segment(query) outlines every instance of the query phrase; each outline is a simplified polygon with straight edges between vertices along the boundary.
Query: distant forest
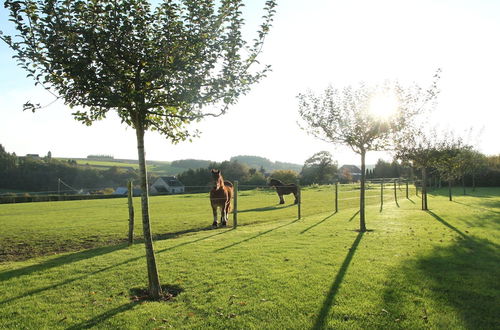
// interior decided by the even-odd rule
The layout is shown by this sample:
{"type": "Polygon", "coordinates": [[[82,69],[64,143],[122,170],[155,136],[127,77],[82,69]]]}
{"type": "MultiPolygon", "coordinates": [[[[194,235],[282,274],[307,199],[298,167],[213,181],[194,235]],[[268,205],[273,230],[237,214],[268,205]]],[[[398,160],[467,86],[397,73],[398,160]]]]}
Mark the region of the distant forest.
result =
{"type": "MultiPolygon", "coordinates": [[[[8,153],[0,143],[0,192],[56,192],[61,188],[61,192],[74,193],[82,189],[102,193],[111,193],[115,187],[126,186],[128,180],[138,181],[138,169],[122,165],[125,160],[115,160],[117,166],[109,165],[100,165],[96,167],[79,164],[75,160],[69,159],[63,160],[52,158],[50,151],[46,156],[39,157],[35,155],[19,157],[14,153],[8,153]]],[[[266,185],[270,175],[287,183],[300,181],[301,185],[322,184],[330,184],[337,181],[343,183],[351,181],[344,173],[339,173],[338,166],[330,153],[323,151],[315,154],[302,165],[280,162],[273,162],[266,158],[255,156],[235,156],[228,161],[220,162],[192,159],[177,160],[170,163],[164,162],[159,166],[168,166],[170,170],[175,169],[179,180],[186,186],[206,186],[211,184],[211,178],[210,169],[216,168],[221,170],[225,179],[233,181],[238,180],[241,185],[254,186],[266,185]]],[[[376,165],[367,170],[367,179],[380,178],[419,177],[419,173],[397,163],[379,160],[376,165]]],[[[478,186],[500,186],[500,156],[487,156],[484,164],[475,174],[475,181],[478,186]]],[[[152,170],[149,174],[149,182],[152,183],[157,177],[166,175],[152,170]]],[[[470,186],[472,181],[472,174],[467,174],[462,182],[470,186]]],[[[430,178],[435,183],[439,179],[433,170],[429,168],[430,178]]]]}

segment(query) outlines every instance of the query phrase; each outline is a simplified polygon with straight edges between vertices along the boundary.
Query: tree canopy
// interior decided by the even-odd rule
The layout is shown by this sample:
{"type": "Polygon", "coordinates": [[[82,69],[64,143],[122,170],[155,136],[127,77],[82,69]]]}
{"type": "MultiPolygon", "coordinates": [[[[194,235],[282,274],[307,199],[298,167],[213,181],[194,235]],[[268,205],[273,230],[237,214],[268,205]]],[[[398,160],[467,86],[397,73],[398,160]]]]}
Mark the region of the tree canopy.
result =
{"type": "MultiPolygon", "coordinates": [[[[141,186],[142,218],[147,260],[150,295],[157,300],[162,294],[155,261],[149,217],[148,191],[144,136],[146,130],[158,131],[174,143],[188,139],[198,133],[189,131],[188,124],[204,117],[221,115],[267,73],[269,66],[254,68],[274,16],[276,3],[272,0],[265,1],[263,20],[253,41],[248,43],[242,36],[242,0],[194,0],[162,1],[154,8],[145,0],[23,0],[6,0],[4,4],[17,31],[15,36],[0,34],[0,38],[12,48],[19,65],[36,81],[71,108],[79,107],[73,114],[76,119],[88,125],[105,117],[110,110],[116,111],[121,120],[136,130],[141,186]],[[205,110],[208,105],[212,106],[213,113],[205,110]]],[[[37,110],[40,106],[27,101],[25,109],[37,110]]]]}
{"type": "Polygon", "coordinates": [[[301,183],[306,185],[311,184],[330,184],[334,182],[338,175],[338,166],[337,162],[333,160],[331,153],[327,151],[321,151],[316,153],[305,161],[304,165],[301,172],[301,183]]]}
{"type": "MultiPolygon", "coordinates": [[[[75,118],[89,125],[94,121],[105,117],[108,111],[115,110],[123,122],[136,128],[140,126],[146,129],[158,130],[175,143],[191,136],[185,125],[206,115],[218,115],[224,113],[229,105],[234,104],[239,96],[248,92],[250,86],[264,77],[269,67],[251,71],[250,66],[255,63],[273,18],[275,1],[266,1],[264,19],[255,39],[251,44],[242,39],[241,30],[244,22],[241,16],[242,1],[232,0],[221,0],[219,7],[212,1],[205,0],[163,1],[154,9],[147,0],[103,1],[35,0],[20,1],[8,0],[4,2],[19,33],[16,37],[1,34],[0,38],[16,51],[16,58],[20,66],[32,77],[71,107],[84,107],[74,112],[75,118]],[[213,113],[203,112],[203,105],[216,104],[219,110],[213,113]]],[[[38,105],[27,102],[25,108],[35,110],[38,105]]]]}
{"type": "Polygon", "coordinates": [[[310,134],[327,142],[344,145],[349,147],[361,156],[360,222],[360,231],[366,232],[364,206],[365,178],[366,172],[365,156],[368,151],[385,150],[393,148],[402,132],[414,126],[415,118],[433,105],[439,91],[437,87],[440,71],[439,69],[435,75],[431,86],[427,89],[423,89],[417,85],[404,86],[397,81],[371,85],[361,83],[355,86],[347,86],[339,89],[329,85],[321,95],[308,91],[297,96],[299,104],[299,114],[302,120],[299,125],[310,134]]]}

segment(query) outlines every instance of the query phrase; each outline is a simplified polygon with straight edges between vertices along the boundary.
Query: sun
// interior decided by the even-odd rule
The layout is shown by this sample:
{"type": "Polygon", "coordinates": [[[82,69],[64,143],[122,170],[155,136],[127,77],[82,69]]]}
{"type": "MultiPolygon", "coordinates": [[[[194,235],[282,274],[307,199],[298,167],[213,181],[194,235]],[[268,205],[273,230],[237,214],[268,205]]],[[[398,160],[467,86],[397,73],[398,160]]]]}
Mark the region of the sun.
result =
{"type": "Polygon", "coordinates": [[[374,116],[381,119],[387,119],[394,115],[398,107],[398,101],[396,97],[393,93],[385,93],[383,94],[378,94],[372,97],[369,104],[369,112],[374,116]]]}

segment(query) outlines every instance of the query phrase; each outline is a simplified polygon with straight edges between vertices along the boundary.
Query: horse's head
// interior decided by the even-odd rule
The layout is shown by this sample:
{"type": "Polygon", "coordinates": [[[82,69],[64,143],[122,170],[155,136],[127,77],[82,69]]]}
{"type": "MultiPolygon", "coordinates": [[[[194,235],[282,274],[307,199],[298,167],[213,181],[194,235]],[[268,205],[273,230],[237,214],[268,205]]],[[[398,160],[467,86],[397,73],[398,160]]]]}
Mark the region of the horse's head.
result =
{"type": "Polygon", "coordinates": [[[220,175],[220,170],[213,169],[211,170],[212,178],[217,181],[219,179],[220,175]]]}
{"type": "Polygon", "coordinates": [[[283,184],[280,180],[274,179],[270,179],[269,184],[269,186],[274,187],[278,186],[282,186],[283,184]]]}
{"type": "Polygon", "coordinates": [[[212,169],[211,171],[212,177],[216,183],[217,188],[219,188],[220,185],[224,185],[222,176],[220,170],[212,169]]]}

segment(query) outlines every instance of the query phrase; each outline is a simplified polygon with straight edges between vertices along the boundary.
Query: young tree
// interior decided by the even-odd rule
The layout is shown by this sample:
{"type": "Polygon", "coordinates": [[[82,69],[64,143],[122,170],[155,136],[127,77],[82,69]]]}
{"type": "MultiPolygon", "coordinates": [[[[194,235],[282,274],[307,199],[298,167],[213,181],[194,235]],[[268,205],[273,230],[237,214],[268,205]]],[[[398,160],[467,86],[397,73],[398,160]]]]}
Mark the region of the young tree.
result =
{"type": "MultiPolygon", "coordinates": [[[[189,131],[187,125],[206,116],[217,116],[225,113],[229,106],[235,103],[240,95],[247,93],[250,87],[264,77],[269,68],[263,67],[250,71],[256,61],[274,16],[276,2],[272,0],[265,1],[263,22],[258,31],[256,39],[249,43],[242,38],[242,0],[222,0],[218,2],[203,0],[162,1],[154,9],[147,0],[100,1],[40,0],[4,1],[17,31],[17,36],[0,35],[1,39],[13,49],[19,65],[27,71],[28,75],[71,107],[82,107],[74,113],[76,119],[88,125],[105,117],[109,111],[115,111],[123,122],[135,129],[136,133],[142,195],[142,212],[150,295],[154,298],[160,298],[161,290],[153,248],[149,216],[147,176],[145,162],[145,130],[159,131],[174,143],[188,139],[197,134],[189,131]],[[215,112],[209,113],[204,110],[206,105],[212,105],[215,112]]],[[[40,106],[27,102],[24,109],[36,110],[40,106]]]]}
{"type": "Polygon", "coordinates": [[[407,130],[404,135],[399,137],[395,148],[396,152],[395,156],[406,164],[421,170],[421,206],[422,210],[428,210],[427,185],[428,187],[428,170],[434,166],[436,154],[436,144],[432,134],[428,134],[420,128],[415,128],[412,130],[407,130]]]}
{"type": "Polygon", "coordinates": [[[443,140],[438,143],[435,151],[434,162],[434,166],[438,171],[441,177],[448,182],[449,200],[452,201],[452,191],[451,189],[453,180],[463,177],[468,171],[470,165],[469,164],[468,155],[471,151],[472,147],[464,143],[461,138],[457,138],[450,135],[443,138],[443,140]]]}
{"type": "Polygon", "coordinates": [[[430,89],[424,90],[416,85],[408,87],[403,86],[397,82],[371,86],[363,84],[341,88],[328,87],[323,94],[318,96],[310,92],[298,95],[299,103],[299,113],[303,120],[303,128],[309,133],[316,137],[331,143],[347,145],[361,157],[360,221],[360,232],[366,231],[365,216],[365,186],[366,166],[365,161],[366,153],[370,151],[389,149],[393,144],[395,135],[407,127],[413,126],[412,121],[416,115],[420,114],[438,95],[437,84],[439,69],[430,89]]]}
{"type": "Polygon", "coordinates": [[[470,172],[472,179],[472,191],[475,191],[476,185],[476,174],[481,171],[485,169],[487,165],[487,161],[486,156],[478,151],[474,150],[472,150],[470,156],[470,172]]]}

